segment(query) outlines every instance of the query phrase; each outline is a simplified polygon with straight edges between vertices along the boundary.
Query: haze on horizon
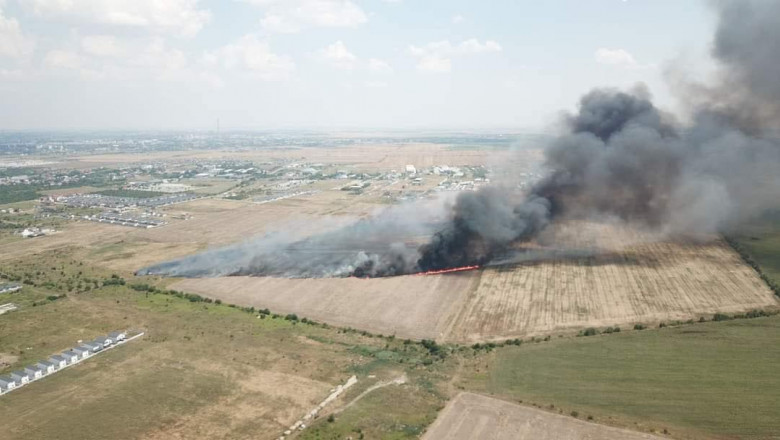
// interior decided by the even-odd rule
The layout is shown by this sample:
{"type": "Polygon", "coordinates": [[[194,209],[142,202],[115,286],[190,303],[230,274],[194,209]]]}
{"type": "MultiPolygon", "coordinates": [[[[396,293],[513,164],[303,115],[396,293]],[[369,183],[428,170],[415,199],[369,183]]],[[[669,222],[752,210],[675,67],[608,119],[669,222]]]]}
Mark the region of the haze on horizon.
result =
{"type": "Polygon", "coordinates": [[[0,0],[0,130],[62,129],[214,129],[219,118],[222,129],[337,128],[375,128],[543,129],[556,121],[561,110],[573,109],[584,90],[605,86],[627,88],[639,82],[646,84],[661,107],[676,108],[663,76],[670,63],[682,63],[694,74],[712,69],[708,56],[714,19],[705,2],[614,0],[494,1],[489,4],[463,0],[240,0],[225,2],[213,0],[26,0],[0,0]]]}

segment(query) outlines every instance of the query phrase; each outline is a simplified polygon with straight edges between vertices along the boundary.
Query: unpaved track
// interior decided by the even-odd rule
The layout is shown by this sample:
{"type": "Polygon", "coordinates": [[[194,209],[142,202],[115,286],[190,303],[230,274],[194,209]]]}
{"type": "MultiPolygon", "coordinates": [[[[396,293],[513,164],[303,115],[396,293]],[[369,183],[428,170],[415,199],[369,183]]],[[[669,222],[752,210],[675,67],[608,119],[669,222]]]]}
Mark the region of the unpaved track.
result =
{"type": "Polygon", "coordinates": [[[662,437],[605,426],[522,406],[480,395],[465,392],[456,396],[445,408],[423,436],[422,440],[469,440],[474,439],[489,440],[660,440],[662,437]]]}

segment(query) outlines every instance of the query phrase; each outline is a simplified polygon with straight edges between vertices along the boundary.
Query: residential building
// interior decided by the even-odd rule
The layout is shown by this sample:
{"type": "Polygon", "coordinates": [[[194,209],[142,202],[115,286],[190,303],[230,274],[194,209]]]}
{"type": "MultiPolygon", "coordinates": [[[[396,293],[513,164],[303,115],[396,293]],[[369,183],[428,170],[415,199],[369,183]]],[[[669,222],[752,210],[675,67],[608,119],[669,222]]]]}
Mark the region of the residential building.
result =
{"type": "Polygon", "coordinates": [[[56,366],[58,370],[63,368],[67,366],[68,364],[68,359],[65,357],[61,355],[55,355],[49,358],[49,362],[53,363],[56,366]]]}
{"type": "Polygon", "coordinates": [[[36,364],[37,367],[42,369],[45,373],[46,374],[50,374],[55,372],[56,370],[56,365],[50,362],[46,361],[41,361],[36,364]]]}
{"type": "Polygon", "coordinates": [[[44,374],[44,371],[42,371],[38,368],[35,366],[29,366],[24,369],[24,372],[29,375],[32,380],[41,378],[44,374]]]}
{"type": "Polygon", "coordinates": [[[29,382],[31,378],[30,375],[23,371],[19,370],[15,371],[10,374],[11,378],[15,380],[18,384],[25,384],[29,382]]]}

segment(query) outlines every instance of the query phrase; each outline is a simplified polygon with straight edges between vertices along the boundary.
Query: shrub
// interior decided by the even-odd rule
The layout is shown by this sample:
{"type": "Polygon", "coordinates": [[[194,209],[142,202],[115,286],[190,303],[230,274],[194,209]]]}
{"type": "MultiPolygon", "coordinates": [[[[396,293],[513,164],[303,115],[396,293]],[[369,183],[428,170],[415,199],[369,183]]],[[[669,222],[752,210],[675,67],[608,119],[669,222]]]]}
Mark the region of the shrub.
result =
{"type": "Polygon", "coordinates": [[[716,321],[717,322],[722,321],[726,321],[732,319],[730,316],[720,313],[716,313],[713,317],[712,321],[716,321]]]}
{"type": "Polygon", "coordinates": [[[658,328],[663,328],[667,326],[668,325],[664,322],[660,322],[658,326],[658,328]]]}
{"type": "Polygon", "coordinates": [[[298,321],[298,318],[296,314],[287,314],[284,319],[290,321],[298,321]]]}
{"type": "Polygon", "coordinates": [[[579,415],[580,414],[576,411],[572,411],[570,414],[572,415],[570,416],[577,418],[579,415]]]}
{"type": "Polygon", "coordinates": [[[329,423],[333,423],[335,420],[335,418],[333,414],[330,414],[327,419],[327,420],[329,423]]]}
{"type": "Polygon", "coordinates": [[[599,331],[596,329],[592,327],[591,327],[584,330],[583,330],[581,334],[584,336],[591,336],[599,334],[599,331]]]}

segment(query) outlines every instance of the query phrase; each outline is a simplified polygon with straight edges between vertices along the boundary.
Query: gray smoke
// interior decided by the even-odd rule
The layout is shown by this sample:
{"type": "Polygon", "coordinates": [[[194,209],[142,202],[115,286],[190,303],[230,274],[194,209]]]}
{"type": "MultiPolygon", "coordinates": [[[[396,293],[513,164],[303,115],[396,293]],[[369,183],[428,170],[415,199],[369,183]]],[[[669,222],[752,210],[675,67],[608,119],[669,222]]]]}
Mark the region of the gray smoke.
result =
{"type": "Polygon", "coordinates": [[[384,276],[511,260],[516,244],[531,240],[554,221],[610,217],[672,236],[694,237],[732,228],[765,210],[780,207],[780,144],[775,133],[780,123],[780,2],[756,0],[724,0],[711,2],[719,18],[712,54],[721,67],[718,83],[696,84],[677,78],[682,98],[690,109],[690,123],[683,124],[656,108],[643,86],[627,91],[597,88],[580,100],[578,112],[565,118],[566,131],[546,150],[546,165],[551,172],[525,195],[510,187],[489,187],[460,195],[443,220],[416,229],[428,242],[421,244],[404,239],[406,226],[382,216],[328,234],[268,246],[268,239],[217,250],[148,268],[140,272],[187,276],[243,274],[294,276],[384,276]]]}

